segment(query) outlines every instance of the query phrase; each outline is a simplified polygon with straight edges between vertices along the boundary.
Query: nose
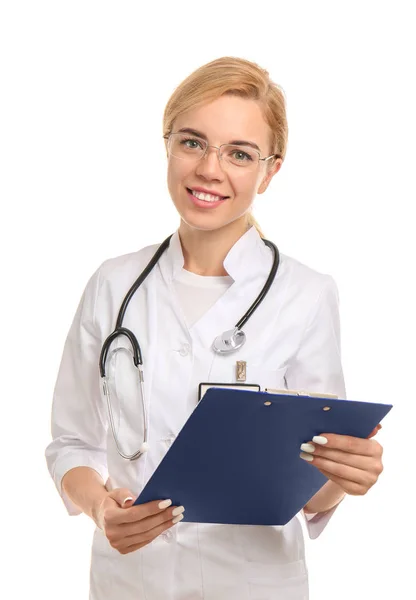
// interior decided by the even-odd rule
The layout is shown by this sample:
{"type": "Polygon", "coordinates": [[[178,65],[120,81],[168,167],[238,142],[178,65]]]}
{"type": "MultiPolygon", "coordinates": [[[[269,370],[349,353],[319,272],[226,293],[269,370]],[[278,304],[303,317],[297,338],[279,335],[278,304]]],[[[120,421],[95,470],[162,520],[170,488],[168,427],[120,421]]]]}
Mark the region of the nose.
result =
{"type": "Polygon", "coordinates": [[[196,169],[196,173],[202,177],[208,179],[213,179],[222,180],[224,176],[224,172],[222,166],[222,162],[219,157],[219,150],[215,147],[209,146],[206,151],[205,155],[198,161],[196,169]]]}

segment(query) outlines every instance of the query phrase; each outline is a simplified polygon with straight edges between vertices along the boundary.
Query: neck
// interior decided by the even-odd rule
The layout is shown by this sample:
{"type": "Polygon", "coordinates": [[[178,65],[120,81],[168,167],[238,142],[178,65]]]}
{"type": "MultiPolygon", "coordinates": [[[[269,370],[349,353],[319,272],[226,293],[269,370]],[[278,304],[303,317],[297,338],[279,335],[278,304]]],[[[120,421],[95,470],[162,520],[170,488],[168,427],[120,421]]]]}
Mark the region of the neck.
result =
{"type": "Polygon", "coordinates": [[[226,226],[212,231],[199,230],[191,227],[181,220],[179,229],[179,233],[184,259],[184,269],[199,275],[208,276],[224,276],[228,274],[223,265],[225,259],[230,250],[233,246],[245,233],[249,227],[245,218],[233,222],[226,226]]]}

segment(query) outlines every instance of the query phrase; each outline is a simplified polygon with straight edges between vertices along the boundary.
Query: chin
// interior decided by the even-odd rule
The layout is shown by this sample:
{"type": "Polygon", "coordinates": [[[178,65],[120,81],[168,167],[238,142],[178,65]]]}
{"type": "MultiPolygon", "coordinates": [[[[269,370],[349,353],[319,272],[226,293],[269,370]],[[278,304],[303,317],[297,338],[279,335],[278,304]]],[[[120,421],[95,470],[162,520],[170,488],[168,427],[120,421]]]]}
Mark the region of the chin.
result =
{"type": "Polygon", "coordinates": [[[213,219],[208,219],[205,217],[199,218],[192,218],[192,216],[181,214],[180,216],[182,221],[189,227],[196,230],[205,231],[213,231],[221,228],[227,224],[222,221],[217,220],[213,219]]]}
{"type": "Polygon", "coordinates": [[[207,218],[211,215],[202,215],[199,217],[195,215],[190,215],[183,212],[180,215],[181,219],[189,228],[200,231],[214,231],[234,225],[235,226],[238,221],[245,221],[245,217],[238,216],[234,218],[230,218],[226,219],[222,218],[207,218]]]}

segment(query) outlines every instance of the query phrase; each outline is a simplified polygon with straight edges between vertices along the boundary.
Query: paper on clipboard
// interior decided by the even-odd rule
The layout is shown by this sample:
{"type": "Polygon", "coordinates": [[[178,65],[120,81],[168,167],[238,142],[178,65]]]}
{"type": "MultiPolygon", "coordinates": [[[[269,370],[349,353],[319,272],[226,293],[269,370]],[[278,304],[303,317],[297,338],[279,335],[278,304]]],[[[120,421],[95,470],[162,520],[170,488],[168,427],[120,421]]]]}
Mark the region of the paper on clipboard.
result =
{"type": "Polygon", "coordinates": [[[327,398],[334,399],[338,399],[338,396],[334,394],[322,393],[314,392],[310,392],[302,390],[275,389],[271,388],[265,388],[265,392],[280,395],[286,395],[308,397],[327,398]]]}

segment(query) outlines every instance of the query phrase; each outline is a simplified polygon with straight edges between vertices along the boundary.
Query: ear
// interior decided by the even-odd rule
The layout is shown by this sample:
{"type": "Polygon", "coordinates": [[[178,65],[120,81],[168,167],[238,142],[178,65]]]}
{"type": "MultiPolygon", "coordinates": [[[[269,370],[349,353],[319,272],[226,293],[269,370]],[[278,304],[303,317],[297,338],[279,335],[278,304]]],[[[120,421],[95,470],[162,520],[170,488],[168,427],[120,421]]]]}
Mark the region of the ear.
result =
{"type": "Polygon", "coordinates": [[[264,177],[261,182],[257,192],[257,194],[261,194],[265,192],[267,189],[273,177],[280,169],[282,165],[282,159],[278,158],[275,162],[273,166],[268,169],[264,177]]]}

